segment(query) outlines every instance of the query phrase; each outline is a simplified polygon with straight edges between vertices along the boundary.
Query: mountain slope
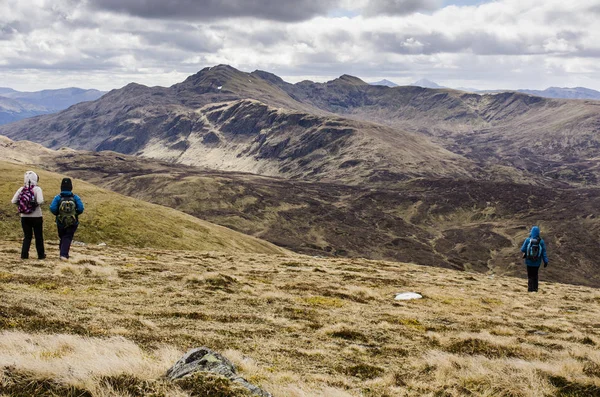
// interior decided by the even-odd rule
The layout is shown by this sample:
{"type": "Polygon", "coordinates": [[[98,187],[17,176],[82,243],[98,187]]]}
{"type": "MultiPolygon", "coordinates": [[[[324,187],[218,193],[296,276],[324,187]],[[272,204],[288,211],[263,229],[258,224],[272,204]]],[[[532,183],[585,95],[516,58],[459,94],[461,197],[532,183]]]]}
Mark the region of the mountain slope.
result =
{"type": "MultiPolygon", "coordinates": [[[[428,138],[372,123],[338,117],[301,102],[270,82],[272,78],[262,73],[245,74],[227,66],[218,66],[201,72],[170,88],[146,87],[134,84],[112,91],[97,101],[76,105],[58,114],[24,121],[0,128],[0,132],[14,138],[33,140],[53,148],[67,146],[76,149],[116,151],[216,169],[258,173],[265,175],[349,183],[394,181],[422,175],[465,177],[479,171],[469,161],[430,142],[428,138]]],[[[331,86],[362,85],[367,84],[350,76],[342,76],[338,81],[331,82],[331,86]]]]}
{"type": "MultiPolygon", "coordinates": [[[[92,244],[103,242],[112,245],[180,249],[207,251],[278,253],[282,253],[282,250],[268,243],[198,219],[171,209],[129,198],[94,186],[79,180],[74,180],[75,192],[81,196],[86,206],[76,238],[81,241],[92,244]]],[[[41,171],[34,167],[8,163],[0,160],[0,190],[6,199],[0,205],[0,213],[3,220],[0,224],[0,239],[22,239],[22,232],[15,206],[8,200],[22,184],[24,170],[33,168],[40,176],[40,185],[44,191],[46,202],[42,207],[46,220],[44,224],[46,239],[53,240],[56,232],[53,216],[49,213],[48,206],[54,196],[58,192],[62,175],[45,171],[41,171]]]]}
{"type": "Polygon", "coordinates": [[[517,91],[519,92],[549,98],[580,99],[600,100],[600,92],[598,91],[582,87],[567,88],[565,87],[550,87],[544,90],[535,90],[521,89],[517,91]]]}
{"type": "Polygon", "coordinates": [[[5,97],[17,100],[21,102],[44,108],[48,112],[54,112],[65,109],[77,103],[96,100],[106,93],[93,89],[84,89],[71,87],[71,88],[44,90],[32,92],[9,91],[0,94],[5,97]]]}
{"type": "Polygon", "coordinates": [[[21,262],[13,256],[19,244],[0,242],[0,393],[11,396],[35,395],[86,396],[239,396],[224,379],[202,376],[187,382],[168,382],[162,375],[188,349],[208,345],[234,362],[242,376],[278,397],[437,396],[502,396],[523,397],[554,396],[597,396],[600,391],[598,346],[599,290],[546,282],[542,270],[539,294],[526,294],[526,279],[482,275],[389,262],[342,258],[328,259],[299,256],[286,257],[252,254],[229,254],[143,249],[74,247],[74,264],[65,264],[55,260],[21,262]],[[425,298],[411,301],[394,301],[397,292],[419,291],[425,298]]]}
{"type": "Polygon", "coordinates": [[[142,154],[168,160],[220,169],[260,173],[271,176],[346,183],[378,182],[387,183],[417,177],[483,178],[510,181],[517,177],[543,185],[555,178],[570,184],[597,184],[600,179],[600,117],[597,102],[548,99],[514,92],[480,95],[445,89],[434,90],[412,86],[396,87],[372,86],[355,77],[346,75],[325,83],[302,82],[291,84],[272,74],[262,71],[244,73],[225,65],[205,69],[170,88],[146,87],[134,84],[112,91],[97,101],[80,104],[58,114],[36,118],[0,128],[0,132],[12,138],[33,140],[53,148],[68,146],[78,149],[98,150],[107,149],[129,154],[142,154]]]}
{"type": "Polygon", "coordinates": [[[26,118],[48,113],[50,112],[46,108],[17,100],[0,96],[0,125],[9,123],[26,118]]]}
{"type": "Polygon", "coordinates": [[[359,257],[404,261],[429,266],[452,268],[492,274],[520,274],[523,265],[518,251],[532,224],[540,225],[549,248],[552,264],[547,270],[549,280],[596,286],[600,285],[595,241],[600,240],[600,221],[593,215],[600,202],[600,192],[596,189],[567,189],[526,184],[485,181],[438,179],[423,179],[379,187],[347,186],[337,184],[294,181],[244,174],[219,172],[107,152],[93,153],[60,153],[41,159],[43,166],[80,178],[126,195],[174,208],[195,216],[260,238],[295,251],[312,255],[359,257]]]}

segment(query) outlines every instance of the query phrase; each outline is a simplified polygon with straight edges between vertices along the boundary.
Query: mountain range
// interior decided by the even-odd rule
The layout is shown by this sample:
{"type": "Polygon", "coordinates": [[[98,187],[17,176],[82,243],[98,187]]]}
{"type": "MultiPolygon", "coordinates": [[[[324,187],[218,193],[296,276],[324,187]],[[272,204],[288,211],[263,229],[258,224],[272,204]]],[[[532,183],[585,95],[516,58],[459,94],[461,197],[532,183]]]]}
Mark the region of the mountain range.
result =
{"type": "Polygon", "coordinates": [[[591,184],[598,180],[599,119],[597,102],[548,99],[512,92],[482,95],[443,89],[432,90],[413,86],[396,87],[372,86],[355,77],[346,75],[325,83],[304,82],[289,84],[273,74],[261,71],[245,73],[225,65],[204,69],[180,83],[168,88],[131,84],[121,89],[111,91],[97,101],[81,103],[59,113],[24,120],[0,127],[0,133],[14,139],[28,139],[52,148],[67,147],[86,150],[112,150],[190,165],[288,178],[356,184],[365,182],[387,184],[420,176],[533,181],[539,184],[550,178],[570,183],[591,184]],[[498,172],[503,167],[511,172],[498,172]]]}
{"type": "MultiPolygon", "coordinates": [[[[493,90],[482,90],[460,87],[456,90],[481,94],[488,93],[517,92],[548,98],[565,99],[583,99],[600,100],[600,91],[595,90],[583,87],[575,87],[571,88],[565,87],[550,87],[544,90],[519,89],[515,90],[503,90],[499,89],[493,90]]],[[[411,84],[412,85],[427,88],[432,88],[436,89],[447,88],[427,79],[421,79],[411,84]]],[[[375,85],[385,85],[387,84],[371,83],[375,85]]],[[[389,80],[381,80],[385,82],[389,80]]],[[[388,82],[394,84],[396,83],[388,82]]]]}
{"type": "Polygon", "coordinates": [[[4,124],[38,115],[53,113],[67,108],[77,103],[87,101],[92,101],[97,99],[102,96],[105,92],[92,89],[69,88],[31,92],[21,92],[10,88],[0,87],[0,124],[4,124]]]}

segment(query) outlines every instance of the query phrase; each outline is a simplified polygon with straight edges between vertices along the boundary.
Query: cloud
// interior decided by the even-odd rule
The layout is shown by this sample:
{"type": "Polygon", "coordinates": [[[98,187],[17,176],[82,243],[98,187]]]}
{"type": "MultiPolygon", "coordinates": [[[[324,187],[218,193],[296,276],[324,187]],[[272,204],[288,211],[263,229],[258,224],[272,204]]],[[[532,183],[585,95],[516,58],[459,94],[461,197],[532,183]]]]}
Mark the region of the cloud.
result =
{"type": "Polygon", "coordinates": [[[124,12],[128,14],[145,18],[192,20],[210,20],[228,18],[250,17],[260,19],[277,21],[292,22],[306,20],[319,15],[324,15],[339,4],[337,0],[295,0],[290,2],[278,0],[90,0],[90,4],[99,9],[117,12],[124,12]]]}
{"type": "Polygon", "coordinates": [[[207,66],[223,63],[248,71],[263,69],[285,77],[329,80],[345,73],[366,79],[386,77],[409,82],[415,77],[427,77],[447,85],[447,81],[462,81],[474,87],[491,88],[485,84],[506,88],[546,88],[542,85],[585,85],[600,89],[600,26],[597,22],[597,0],[583,0],[568,5],[561,0],[499,0],[478,6],[442,7],[435,1],[343,0],[285,2],[272,0],[223,0],[219,1],[155,0],[1,0],[4,9],[0,16],[0,69],[0,86],[17,86],[19,82],[70,87],[78,82],[99,84],[97,88],[106,89],[132,81],[150,85],[171,85],[207,66]]]}
{"type": "Polygon", "coordinates": [[[364,14],[367,16],[382,15],[405,15],[420,11],[433,11],[442,7],[443,1],[441,0],[370,0],[364,10],[364,14]]]}

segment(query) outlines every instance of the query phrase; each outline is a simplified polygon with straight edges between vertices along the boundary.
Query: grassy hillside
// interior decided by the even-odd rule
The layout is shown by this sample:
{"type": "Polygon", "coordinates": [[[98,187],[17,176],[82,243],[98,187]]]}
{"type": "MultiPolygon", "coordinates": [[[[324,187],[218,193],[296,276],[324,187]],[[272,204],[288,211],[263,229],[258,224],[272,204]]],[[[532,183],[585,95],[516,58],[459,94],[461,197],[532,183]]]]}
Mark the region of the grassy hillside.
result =
{"type": "Polygon", "coordinates": [[[202,219],[246,233],[304,254],[362,257],[413,262],[417,264],[499,274],[517,275],[522,262],[519,250],[532,225],[539,225],[547,242],[551,265],[548,270],[552,280],[600,287],[597,256],[597,242],[600,238],[600,222],[594,214],[600,205],[600,190],[547,188],[524,184],[442,179],[413,180],[400,185],[377,189],[266,178],[245,174],[221,173],[111,153],[71,153],[48,159],[45,164],[74,176],[133,197],[178,209],[202,219]]]}
{"type": "MultiPolygon", "coordinates": [[[[76,235],[76,240],[92,244],[103,242],[110,245],[208,251],[282,253],[282,250],[268,243],[195,218],[172,209],[144,202],[99,188],[79,180],[74,180],[74,192],[82,198],[86,207],[85,212],[80,219],[81,223],[76,235]]],[[[23,184],[23,174],[30,166],[0,162],[0,193],[4,199],[0,204],[0,239],[22,239],[22,232],[16,208],[10,201],[14,193],[23,184]]],[[[44,217],[44,228],[46,239],[57,240],[56,228],[53,215],[47,209],[53,197],[58,194],[62,175],[33,168],[40,177],[40,185],[43,189],[46,202],[42,206],[44,217]]]]}
{"type": "Polygon", "coordinates": [[[216,379],[203,379],[194,383],[168,383],[160,377],[188,348],[204,346],[217,350],[235,362],[244,377],[279,397],[490,396],[519,397],[561,396],[579,397],[600,396],[600,323],[600,291],[593,289],[545,282],[546,272],[541,272],[540,294],[527,294],[525,280],[387,262],[350,259],[321,259],[303,256],[286,257],[252,254],[209,254],[161,250],[122,250],[114,248],[74,247],[78,261],[67,264],[56,261],[22,262],[13,257],[19,243],[0,242],[0,395],[123,396],[239,396],[216,379]],[[396,292],[420,292],[425,299],[403,302],[394,300],[396,292]]]}

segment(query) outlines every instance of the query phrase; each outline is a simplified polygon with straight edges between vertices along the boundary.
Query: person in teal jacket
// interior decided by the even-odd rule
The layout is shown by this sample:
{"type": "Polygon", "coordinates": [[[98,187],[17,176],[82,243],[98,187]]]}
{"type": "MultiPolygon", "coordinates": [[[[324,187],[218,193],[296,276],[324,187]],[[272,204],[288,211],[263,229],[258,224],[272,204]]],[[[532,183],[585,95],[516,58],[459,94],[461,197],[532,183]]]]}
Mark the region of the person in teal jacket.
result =
{"type": "Polygon", "coordinates": [[[528,292],[538,292],[538,274],[542,261],[547,268],[549,261],[547,255],[546,248],[544,240],[540,236],[540,230],[538,226],[533,226],[530,235],[524,242],[521,248],[527,269],[528,279],[528,292]]]}
{"type": "Polygon", "coordinates": [[[54,198],[50,206],[50,210],[56,217],[56,221],[60,243],[59,247],[60,251],[60,259],[65,261],[69,259],[69,252],[72,241],[79,224],[79,216],[84,210],[84,205],[79,196],[72,193],[73,186],[70,178],[64,178],[61,183],[61,193],[54,198]]]}

